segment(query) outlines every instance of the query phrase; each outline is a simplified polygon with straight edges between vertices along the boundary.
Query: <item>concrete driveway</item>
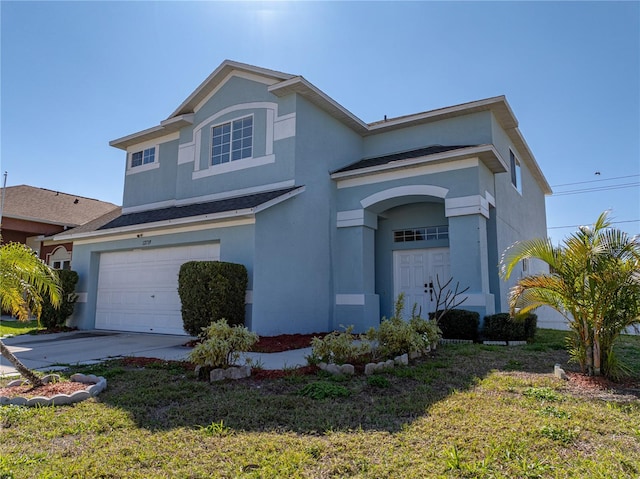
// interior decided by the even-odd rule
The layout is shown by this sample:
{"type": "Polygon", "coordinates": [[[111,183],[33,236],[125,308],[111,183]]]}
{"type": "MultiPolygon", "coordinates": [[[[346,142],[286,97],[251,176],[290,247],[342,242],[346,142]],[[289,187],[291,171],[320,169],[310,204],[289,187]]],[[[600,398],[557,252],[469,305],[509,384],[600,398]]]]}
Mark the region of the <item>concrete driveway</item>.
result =
{"type": "MultiPolygon", "coordinates": [[[[5,344],[28,368],[43,371],[51,370],[60,365],[88,364],[122,356],[152,357],[169,360],[184,360],[192,348],[182,346],[192,338],[185,336],[91,330],[64,333],[33,335],[23,335],[2,339],[5,344]]],[[[0,376],[15,374],[15,369],[4,357],[0,356],[0,376]]]]}
{"type": "MultiPolygon", "coordinates": [[[[167,360],[185,360],[192,349],[184,346],[192,337],[184,336],[95,330],[63,333],[32,335],[22,335],[3,339],[4,344],[29,368],[41,371],[51,371],[75,364],[91,364],[119,357],[131,356],[138,357],[150,357],[167,360]]],[[[277,353],[256,353],[250,352],[242,354],[239,363],[243,365],[247,359],[264,369],[271,370],[307,366],[306,357],[311,354],[311,347],[277,353]]],[[[0,377],[17,374],[15,370],[8,360],[0,355],[0,377]]]]}

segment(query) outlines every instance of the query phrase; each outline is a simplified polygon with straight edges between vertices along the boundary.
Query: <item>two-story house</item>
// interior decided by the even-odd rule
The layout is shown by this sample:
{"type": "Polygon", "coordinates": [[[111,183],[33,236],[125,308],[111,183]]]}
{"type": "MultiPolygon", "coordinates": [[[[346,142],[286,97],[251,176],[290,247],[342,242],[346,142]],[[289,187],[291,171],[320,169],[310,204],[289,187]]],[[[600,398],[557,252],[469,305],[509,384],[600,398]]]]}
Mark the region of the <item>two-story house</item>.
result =
{"type": "MultiPolygon", "coordinates": [[[[507,295],[510,285],[499,278],[498,265],[501,253],[516,240],[546,236],[545,195],[552,191],[518,128],[518,123],[505,97],[497,97],[367,124],[302,77],[226,60],[167,118],[154,127],[111,141],[111,145],[126,152],[122,215],[94,230],[73,230],[56,238],[74,241],[74,269],[78,271],[80,299],[72,321],[81,328],[91,328],[183,334],[176,276],[181,264],[189,260],[219,260],[244,264],[249,272],[246,325],[260,334],[320,332],[353,324],[358,332],[379,324],[382,315],[391,315],[395,297],[404,292],[409,307],[416,302],[424,316],[434,308],[436,277],[469,287],[464,307],[485,314],[508,310],[507,295]]],[[[525,263],[530,270],[543,266],[525,263]]]]}

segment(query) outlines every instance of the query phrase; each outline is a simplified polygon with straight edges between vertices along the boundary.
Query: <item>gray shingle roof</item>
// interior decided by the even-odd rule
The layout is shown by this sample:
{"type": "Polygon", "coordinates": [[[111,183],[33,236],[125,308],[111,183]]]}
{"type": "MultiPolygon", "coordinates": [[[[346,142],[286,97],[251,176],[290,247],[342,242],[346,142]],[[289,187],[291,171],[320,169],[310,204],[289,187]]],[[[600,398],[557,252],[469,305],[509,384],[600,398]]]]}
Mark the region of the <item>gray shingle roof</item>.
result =
{"type": "Polygon", "coordinates": [[[171,207],[153,210],[124,214],[97,228],[97,230],[103,230],[122,227],[138,225],[190,217],[234,211],[254,208],[294,190],[300,187],[292,187],[288,188],[225,199],[210,202],[171,207]]]}
{"type": "Polygon", "coordinates": [[[25,185],[5,187],[5,203],[3,209],[3,216],[61,225],[72,226],[81,225],[119,208],[114,204],[98,200],[42,188],[25,185]]]}
{"type": "Polygon", "coordinates": [[[441,153],[453,150],[471,147],[476,145],[455,145],[449,146],[433,145],[431,146],[407,151],[376,157],[363,159],[336,171],[333,173],[337,173],[378,166],[401,160],[410,159],[441,153]]]}

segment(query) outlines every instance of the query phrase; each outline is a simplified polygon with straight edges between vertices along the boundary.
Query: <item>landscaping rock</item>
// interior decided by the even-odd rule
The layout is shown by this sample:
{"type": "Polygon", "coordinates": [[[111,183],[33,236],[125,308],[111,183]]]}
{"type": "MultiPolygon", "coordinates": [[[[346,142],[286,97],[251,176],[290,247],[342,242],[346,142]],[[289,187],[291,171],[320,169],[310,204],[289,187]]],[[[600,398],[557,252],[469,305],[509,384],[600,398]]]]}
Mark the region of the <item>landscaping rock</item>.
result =
{"type": "Polygon", "coordinates": [[[246,366],[234,367],[228,369],[228,378],[233,379],[241,379],[245,378],[250,377],[251,373],[251,367],[244,365],[246,366]]]}
{"type": "Polygon", "coordinates": [[[318,366],[321,370],[326,371],[328,364],[324,362],[320,362],[318,365],[318,366]]]}
{"type": "Polygon", "coordinates": [[[329,363],[331,364],[328,364],[325,370],[327,372],[335,375],[342,374],[342,370],[341,367],[333,363],[329,363]]]}
{"type": "Polygon", "coordinates": [[[384,364],[383,369],[393,369],[395,365],[394,360],[390,359],[391,360],[387,360],[384,364]]]}
{"type": "Polygon", "coordinates": [[[226,379],[226,371],[223,369],[215,369],[210,372],[210,382],[217,382],[226,379]]]}
{"type": "Polygon", "coordinates": [[[343,364],[340,369],[341,369],[341,373],[347,375],[354,375],[355,373],[355,368],[353,365],[349,364],[343,364]]]}
{"type": "Polygon", "coordinates": [[[51,374],[43,377],[41,380],[43,384],[47,384],[51,382],[59,382],[61,378],[60,377],[59,375],[55,374],[51,374]]]}
{"type": "Polygon", "coordinates": [[[210,382],[217,382],[226,379],[242,379],[251,376],[251,367],[247,365],[244,366],[232,367],[225,369],[220,368],[212,370],[210,373],[210,382]]]}
{"type": "Polygon", "coordinates": [[[398,365],[408,365],[409,363],[409,358],[407,353],[404,354],[399,356],[395,358],[394,362],[398,365]]]}
{"type": "Polygon", "coordinates": [[[558,378],[564,380],[568,380],[568,377],[566,373],[558,363],[554,367],[554,375],[558,378]]]}
{"type": "Polygon", "coordinates": [[[375,373],[377,368],[377,364],[375,363],[369,363],[365,365],[364,375],[371,375],[375,373]]]}
{"type": "Polygon", "coordinates": [[[409,358],[413,360],[414,359],[416,359],[422,356],[421,352],[417,351],[414,351],[409,353],[409,358]]]}

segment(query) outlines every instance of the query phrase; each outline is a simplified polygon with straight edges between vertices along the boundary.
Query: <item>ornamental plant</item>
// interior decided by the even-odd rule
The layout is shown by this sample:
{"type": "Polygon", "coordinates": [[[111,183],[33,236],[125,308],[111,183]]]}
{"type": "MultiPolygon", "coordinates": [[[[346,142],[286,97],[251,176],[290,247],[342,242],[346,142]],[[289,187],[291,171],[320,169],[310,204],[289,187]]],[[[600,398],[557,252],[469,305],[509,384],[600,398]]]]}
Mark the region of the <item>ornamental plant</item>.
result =
{"type": "Polygon", "coordinates": [[[514,244],[504,252],[501,262],[501,276],[507,280],[521,260],[533,258],[548,263],[550,271],[534,274],[520,279],[510,292],[510,305],[512,314],[525,314],[541,306],[549,306],[563,315],[571,331],[569,349],[570,356],[589,375],[603,375],[615,379],[624,373],[624,368],[615,357],[614,346],[619,336],[630,328],[640,326],[640,237],[631,237],[624,232],[612,227],[606,211],[598,217],[593,227],[581,227],[558,246],[552,246],[550,239],[535,239],[514,244]]]}
{"type": "Polygon", "coordinates": [[[357,337],[352,334],[354,327],[352,324],[342,332],[334,331],[328,334],[324,338],[314,337],[311,342],[312,353],[310,358],[312,362],[320,362],[340,364],[345,364],[371,352],[371,344],[367,341],[356,342],[357,337]]]}
{"type": "Polygon", "coordinates": [[[249,351],[258,340],[258,336],[255,332],[250,332],[246,327],[237,325],[231,326],[227,323],[226,319],[222,319],[213,323],[204,329],[203,327],[205,340],[194,348],[189,355],[189,360],[197,365],[212,369],[221,368],[227,368],[237,362],[240,357],[240,352],[249,351]]]}
{"type": "Polygon", "coordinates": [[[371,328],[366,334],[367,339],[377,343],[376,352],[379,357],[392,357],[411,352],[424,352],[428,350],[431,344],[436,342],[439,338],[439,330],[435,322],[425,320],[416,313],[416,306],[414,306],[411,319],[407,321],[402,319],[402,313],[404,309],[404,294],[401,293],[396,300],[393,316],[389,319],[383,318],[378,329],[371,328]]]}

